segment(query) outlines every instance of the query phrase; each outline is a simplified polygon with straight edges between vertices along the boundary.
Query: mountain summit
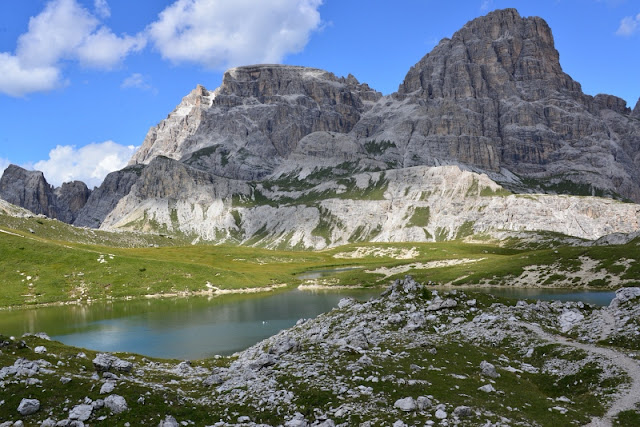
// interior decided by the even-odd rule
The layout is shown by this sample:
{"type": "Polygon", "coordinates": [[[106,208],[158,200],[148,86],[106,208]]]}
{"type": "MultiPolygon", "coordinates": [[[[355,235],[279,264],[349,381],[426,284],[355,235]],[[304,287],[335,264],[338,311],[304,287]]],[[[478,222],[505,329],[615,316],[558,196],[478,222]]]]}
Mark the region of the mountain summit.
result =
{"type": "Polygon", "coordinates": [[[410,69],[396,93],[384,96],[353,76],[341,77],[320,69],[283,65],[255,65],[228,69],[220,87],[211,91],[199,85],[149,133],[127,168],[110,174],[77,214],[74,224],[96,227],[186,233],[199,239],[276,247],[323,247],[358,241],[410,241],[451,239],[493,230],[549,230],[589,239],[616,232],[637,231],[639,206],[598,198],[559,197],[552,194],[599,196],[640,202],[640,101],[632,111],[623,100],[611,95],[585,95],[579,83],[563,72],[550,27],[540,17],[521,17],[515,9],[504,9],[473,20],[439,44],[410,69]],[[552,193],[522,197],[510,193],[552,193]]]}

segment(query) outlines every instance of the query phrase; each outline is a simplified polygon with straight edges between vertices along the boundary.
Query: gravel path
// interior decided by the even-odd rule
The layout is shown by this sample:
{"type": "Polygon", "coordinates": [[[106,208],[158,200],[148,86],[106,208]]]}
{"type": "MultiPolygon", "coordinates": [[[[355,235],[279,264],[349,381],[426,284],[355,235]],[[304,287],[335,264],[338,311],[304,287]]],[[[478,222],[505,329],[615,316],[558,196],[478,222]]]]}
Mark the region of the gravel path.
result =
{"type": "MultiPolygon", "coordinates": [[[[535,324],[521,323],[522,326],[538,335],[543,339],[550,342],[569,346],[602,356],[606,358],[621,369],[625,371],[631,380],[630,387],[621,394],[612,404],[604,416],[600,418],[593,418],[587,427],[599,427],[612,426],[612,421],[618,413],[627,410],[635,410],[640,402],[640,364],[635,360],[618,351],[590,344],[580,343],[559,335],[554,335],[543,331],[540,326],[535,324]]],[[[606,337],[611,331],[605,333],[614,323],[613,317],[605,311],[605,320],[606,324],[603,328],[602,335],[606,337]]]]}
{"type": "Polygon", "coordinates": [[[615,319],[607,310],[602,310],[603,324],[601,334],[599,338],[601,341],[606,339],[615,331],[616,327],[615,323],[615,319]]]}

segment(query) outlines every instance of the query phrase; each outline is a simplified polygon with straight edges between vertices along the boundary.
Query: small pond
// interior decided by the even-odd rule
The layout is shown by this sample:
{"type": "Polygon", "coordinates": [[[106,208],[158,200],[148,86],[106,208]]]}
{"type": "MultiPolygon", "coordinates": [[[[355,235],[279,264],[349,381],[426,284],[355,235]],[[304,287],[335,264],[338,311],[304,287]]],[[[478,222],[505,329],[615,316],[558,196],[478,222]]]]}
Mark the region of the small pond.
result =
{"type": "Polygon", "coordinates": [[[615,292],[611,291],[597,291],[585,290],[563,289],[553,289],[505,287],[492,287],[490,288],[470,288],[466,290],[492,294],[499,297],[518,299],[524,299],[548,301],[558,300],[561,301],[580,301],[598,306],[607,306],[615,296],[615,292]]]}

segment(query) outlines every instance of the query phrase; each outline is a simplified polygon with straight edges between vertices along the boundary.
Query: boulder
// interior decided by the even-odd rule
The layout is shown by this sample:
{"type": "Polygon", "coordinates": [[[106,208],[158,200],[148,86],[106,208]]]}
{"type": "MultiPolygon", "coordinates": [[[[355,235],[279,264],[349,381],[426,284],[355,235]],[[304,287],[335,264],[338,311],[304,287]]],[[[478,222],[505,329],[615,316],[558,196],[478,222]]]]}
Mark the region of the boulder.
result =
{"type": "Polygon", "coordinates": [[[566,310],[559,316],[558,320],[561,332],[565,333],[569,331],[584,320],[584,315],[576,310],[566,310]]]}
{"type": "Polygon", "coordinates": [[[174,417],[170,415],[167,415],[164,420],[160,421],[160,422],[157,427],[180,427],[180,425],[174,417]]]}
{"type": "Polygon", "coordinates": [[[29,399],[23,398],[18,406],[17,410],[20,414],[24,416],[31,415],[39,411],[40,407],[40,401],[36,399],[29,399]]]}
{"type": "Polygon", "coordinates": [[[119,395],[114,394],[105,398],[104,401],[105,406],[114,413],[118,414],[128,410],[128,406],[126,401],[123,397],[119,395]]]}
{"type": "Polygon", "coordinates": [[[453,415],[460,418],[464,417],[468,417],[473,415],[472,409],[468,406],[458,406],[453,410],[453,415]]]}
{"type": "Polygon", "coordinates": [[[407,412],[415,411],[417,407],[417,405],[415,399],[411,397],[405,397],[407,398],[398,399],[394,404],[394,408],[396,408],[402,411],[407,412]]]}
{"type": "Polygon", "coordinates": [[[479,387],[478,390],[487,393],[491,393],[496,391],[496,389],[490,384],[486,384],[486,385],[479,387]]]}
{"type": "Polygon", "coordinates": [[[441,299],[437,299],[433,301],[427,306],[426,310],[429,311],[437,311],[450,308],[453,308],[457,306],[457,301],[453,299],[449,298],[443,300],[441,299]]]}
{"type": "Polygon", "coordinates": [[[115,388],[115,382],[111,381],[106,381],[102,386],[100,390],[100,394],[110,394],[115,388]]]}
{"type": "Polygon", "coordinates": [[[496,378],[500,377],[500,376],[499,372],[498,374],[494,365],[486,361],[482,361],[480,364],[480,368],[482,373],[482,375],[487,376],[492,378],[496,378]]]}
{"type": "Polygon", "coordinates": [[[80,404],[82,405],[77,405],[70,410],[68,418],[72,420],[86,421],[91,417],[94,407],[90,404],[80,404]]]}

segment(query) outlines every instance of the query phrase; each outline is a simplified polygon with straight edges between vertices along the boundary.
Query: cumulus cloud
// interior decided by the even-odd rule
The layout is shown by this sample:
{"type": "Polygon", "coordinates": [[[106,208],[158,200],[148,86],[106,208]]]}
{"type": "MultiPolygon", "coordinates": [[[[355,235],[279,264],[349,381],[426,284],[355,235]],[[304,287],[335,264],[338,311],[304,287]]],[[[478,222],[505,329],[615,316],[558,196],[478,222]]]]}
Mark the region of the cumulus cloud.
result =
{"type": "Polygon", "coordinates": [[[208,68],[218,69],[238,65],[253,63],[280,63],[285,55],[301,51],[307,43],[311,32],[320,28],[321,22],[319,10],[322,0],[280,0],[276,2],[247,0],[177,0],[160,13],[158,19],[148,27],[150,38],[163,57],[175,63],[188,62],[200,64],[208,68]]]}
{"type": "Polygon", "coordinates": [[[640,29],[640,13],[635,16],[628,16],[622,19],[619,27],[615,34],[621,36],[630,36],[639,31],[640,29]]]}
{"type": "Polygon", "coordinates": [[[59,145],[50,151],[48,159],[37,162],[33,165],[33,169],[42,171],[49,183],[58,186],[65,182],[76,180],[84,181],[89,188],[100,185],[108,173],[124,168],[137,148],[131,145],[126,146],[109,141],[99,143],[94,143],[78,148],[72,145],[59,145]]]}
{"type": "MultiPolygon", "coordinates": [[[[51,90],[63,84],[61,69],[63,60],[78,60],[83,66],[102,69],[110,69],[118,65],[129,54],[140,50],[146,45],[146,38],[142,36],[115,35],[109,28],[101,24],[99,20],[75,0],[50,0],[42,12],[29,20],[28,31],[18,38],[15,54],[0,52],[0,92],[13,96],[22,96],[28,93],[51,90]]],[[[103,7],[107,2],[97,2],[103,7]]]]}
{"type": "Polygon", "coordinates": [[[111,13],[110,7],[109,6],[106,0],[94,0],[94,9],[96,14],[102,18],[106,19],[110,17],[111,13]]]}
{"type": "Polygon", "coordinates": [[[119,64],[129,53],[141,50],[146,44],[146,40],[142,35],[118,37],[105,27],[101,27],[97,32],[89,35],[77,49],[77,57],[83,65],[90,67],[104,69],[110,69],[119,64]]]}
{"type": "Polygon", "coordinates": [[[147,77],[139,73],[134,73],[129,76],[123,80],[121,84],[121,88],[135,88],[143,90],[148,90],[155,91],[152,85],[147,81],[147,77]]]}
{"type": "Polygon", "coordinates": [[[60,72],[58,68],[51,66],[45,66],[25,67],[17,57],[6,53],[0,53],[0,92],[11,96],[18,97],[28,93],[43,91],[48,91],[54,89],[62,84],[60,72]]]}

